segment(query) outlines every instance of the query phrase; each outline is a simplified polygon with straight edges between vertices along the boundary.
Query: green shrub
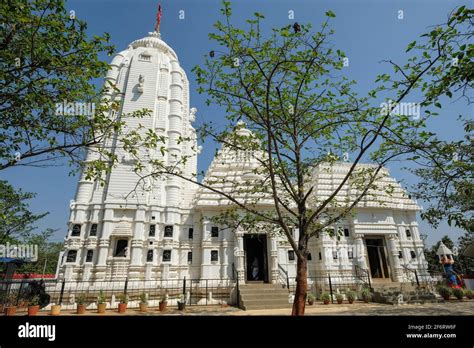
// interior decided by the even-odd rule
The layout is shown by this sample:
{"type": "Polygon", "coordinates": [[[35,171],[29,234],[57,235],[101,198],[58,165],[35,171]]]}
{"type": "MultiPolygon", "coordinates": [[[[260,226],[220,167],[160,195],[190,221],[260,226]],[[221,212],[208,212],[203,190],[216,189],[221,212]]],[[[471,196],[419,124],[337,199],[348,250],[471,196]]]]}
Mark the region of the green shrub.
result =
{"type": "Polygon", "coordinates": [[[356,293],[354,291],[350,290],[346,292],[346,296],[349,302],[350,301],[354,301],[356,297],[356,293]]]}
{"type": "Polygon", "coordinates": [[[361,296],[364,301],[369,302],[370,302],[372,298],[372,294],[369,288],[364,288],[361,292],[361,296]]]}
{"type": "Polygon", "coordinates": [[[465,296],[469,299],[474,299],[474,291],[472,290],[465,290],[465,296]]]}
{"type": "Polygon", "coordinates": [[[308,292],[307,294],[307,298],[308,302],[314,302],[315,298],[315,297],[312,293],[308,292]]]}
{"type": "Polygon", "coordinates": [[[455,288],[454,290],[453,288],[453,295],[459,300],[460,300],[464,297],[464,293],[463,289],[459,288],[455,288]]]}
{"type": "Polygon", "coordinates": [[[322,292],[321,299],[323,302],[326,301],[330,301],[331,297],[330,299],[330,294],[326,292],[324,292],[323,294],[322,292]]]}
{"type": "Polygon", "coordinates": [[[128,302],[128,296],[126,294],[122,294],[118,296],[119,302],[123,304],[127,304],[128,302]]]}
{"type": "Polygon", "coordinates": [[[451,297],[452,292],[451,288],[450,288],[446,286],[441,286],[437,288],[439,294],[445,299],[449,299],[450,295],[451,297]]]}
{"type": "Polygon", "coordinates": [[[144,304],[148,303],[147,296],[147,294],[145,293],[141,293],[140,296],[140,303],[144,303],[144,304]]]}
{"type": "Polygon", "coordinates": [[[79,305],[81,305],[85,304],[86,298],[85,294],[79,294],[76,299],[76,303],[79,305]]]}
{"type": "Polygon", "coordinates": [[[101,304],[106,303],[106,297],[103,291],[104,290],[100,290],[97,301],[98,304],[101,304]]]}

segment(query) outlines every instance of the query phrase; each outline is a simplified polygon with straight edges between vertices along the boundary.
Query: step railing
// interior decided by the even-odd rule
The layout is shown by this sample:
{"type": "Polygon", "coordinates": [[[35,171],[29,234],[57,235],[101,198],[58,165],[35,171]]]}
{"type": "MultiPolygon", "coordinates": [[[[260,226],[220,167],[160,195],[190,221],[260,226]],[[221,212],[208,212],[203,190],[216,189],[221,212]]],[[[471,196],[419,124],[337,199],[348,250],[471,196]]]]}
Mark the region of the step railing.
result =
{"type": "Polygon", "coordinates": [[[283,280],[284,278],[286,282],[286,286],[288,290],[289,293],[290,291],[290,285],[288,271],[284,269],[282,265],[278,263],[278,268],[281,276],[282,274],[283,276],[283,280]]]}
{"type": "Polygon", "coordinates": [[[372,290],[371,281],[370,275],[368,270],[361,267],[357,265],[355,265],[355,273],[356,277],[360,280],[366,285],[368,286],[368,288],[372,290]]]}
{"type": "MultiPolygon", "coordinates": [[[[401,266],[405,273],[405,274],[410,281],[410,275],[414,275],[416,283],[418,288],[420,288],[420,284],[417,271],[416,269],[412,269],[408,267],[407,266],[402,264],[401,266]]],[[[413,284],[413,281],[412,282],[413,284]]]]}

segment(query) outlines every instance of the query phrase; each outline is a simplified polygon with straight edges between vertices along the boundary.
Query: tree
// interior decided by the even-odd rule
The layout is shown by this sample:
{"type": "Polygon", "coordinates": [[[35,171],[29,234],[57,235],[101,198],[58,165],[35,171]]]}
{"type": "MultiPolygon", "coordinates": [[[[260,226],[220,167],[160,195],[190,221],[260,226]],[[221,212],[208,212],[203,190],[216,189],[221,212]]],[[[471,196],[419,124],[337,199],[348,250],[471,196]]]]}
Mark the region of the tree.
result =
{"type": "Polygon", "coordinates": [[[63,243],[59,242],[51,242],[50,239],[57,230],[47,229],[41,233],[32,235],[23,241],[24,243],[37,246],[38,250],[38,259],[34,262],[23,264],[17,272],[26,273],[34,273],[43,274],[55,274],[59,259],[59,255],[63,247],[63,243]]]}
{"type": "MultiPolygon", "coordinates": [[[[224,107],[226,111],[225,124],[204,123],[199,130],[201,136],[221,143],[225,153],[236,158],[252,157],[258,166],[241,165],[248,179],[238,180],[232,177],[197,179],[197,175],[190,176],[182,171],[189,156],[180,157],[162,148],[174,161],[170,164],[160,159],[150,159],[151,173],[143,170],[143,164],[136,168],[136,173],[141,176],[141,182],[173,175],[220,195],[228,202],[227,208],[217,219],[226,223],[231,228],[238,226],[256,226],[284,235],[297,256],[297,283],[292,315],[304,315],[307,286],[307,261],[309,240],[350,214],[363,200],[376,199],[378,194],[391,195],[395,186],[380,184],[385,175],[384,166],[393,160],[414,160],[417,152],[426,151],[433,134],[424,130],[426,120],[404,114],[395,108],[416,88],[426,90],[439,74],[439,70],[450,61],[450,49],[453,37],[445,34],[460,25],[461,19],[455,17],[447,24],[436,29],[436,35],[425,38],[430,49],[412,56],[403,67],[391,61],[397,78],[384,74],[377,77],[377,86],[365,97],[359,97],[353,90],[354,83],[341,76],[346,56],[344,52],[331,48],[329,20],[336,15],[329,10],[319,32],[312,33],[309,25],[288,26],[273,30],[267,37],[262,29],[263,15],[255,12],[254,18],[247,20],[248,30],[236,28],[231,24],[231,8],[229,2],[223,2],[222,14],[225,22],[215,22],[216,32],[208,35],[219,46],[206,58],[205,67],[194,67],[200,92],[208,95],[207,103],[224,107]],[[344,152],[354,158],[347,171],[331,192],[326,194],[318,191],[312,175],[331,169],[344,152]],[[381,107],[379,96],[385,97],[386,103],[381,107]],[[371,166],[360,166],[361,161],[370,162],[371,166]]],[[[144,150],[154,151],[162,140],[150,143],[137,136],[134,143],[144,150]]],[[[427,108],[436,101],[428,96],[421,104],[427,108]]],[[[407,52],[415,47],[416,42],[409,45],[407,52]]],[[[137,163],[141,157],[135,152],[137,163]]],[[[189,140],[181,137],[179,143],[189,140]]],[[[426,118],[432,113],[427,109],[426,118]]]]}
{"type": "MultiPolygon", "coordinates": [[[[99,174],[110,169],[116,159],[108,149],[97,145],[121,130],[124,124],[122,120],[116,120],[113,116],[114,111],[119,110],[120,103],[110,98],[116,91],[115,86],[107,82],[102,91],[97,91],[91,80],[104,77],[108,69],[108,64],[98,59],[100,53],[113,54],[114,48],[109,42],[109,34],[88,38],[86,34],[87,26],[85,22],[77,18],[74,11],[67,12],[63,0],[10,0],[1,2],[0,13],[2,20],[0,34],[0,170],[16,166],[38,166],[53,165],[55,160],[65,158],[76,164],[80,164],[83,159],[83,151],[85,147],[100,154],[89,166],[92,175],[99,174]]],[[[129,115],[133,117],[145,115],[146,111],[140,110],[129,115]]]]}
{"type": "MultiPolygon", "coordinates": [[[[446,219],[449,225],[454,225],[465,230],[471,234],[474,230],[473,210],[474,206],[473,199],[474,185],[473,178],[474,160],[472,133],[474,129],[473,120],[460,117],[464,125],[464,138],[456,141],[442,141],[436,138],[431,139],[426,151],[420,151],[417,161],[419,166],[411,170],[422,180],[413,186],[412,192],[415,197],[426,202],[428,206],[420,216],[436,228],[441,220],[446,219]]],[[[422,90],[428,102],[434,103],[437,108],[443,108],[439,100],[441,96],[446,96],[455,101],[464,100],[471,106],[472,98],[474,67],[474,45],[472,41],[474,34],[472,29],[474,10],[462,6],[451,13],[445,31],[439,26],[423,36],[432,38],[427,43],[421,44],[412,43],[415,47],[426,52],[434,49],[431,45],[444,37],[451,43],[446,48],[447,55],[443,65],[438,68],[431,83],[424,85],[422,90]],[[461,29],[455,29],[454,22],[459,22],[461,29]]]]}
{"type": "Polygon", "coordinates": [[[4,244],[7,242],[13,242],[29,238],[35,228],[32,225],[37,221],[47,215],[49,213],[33,214],[29,209],[28,201],[36,196],[34,193],[24,192],[20,189],[16,191],[14,188],[5,181],[0,180],[0,244],[4,244]]]}

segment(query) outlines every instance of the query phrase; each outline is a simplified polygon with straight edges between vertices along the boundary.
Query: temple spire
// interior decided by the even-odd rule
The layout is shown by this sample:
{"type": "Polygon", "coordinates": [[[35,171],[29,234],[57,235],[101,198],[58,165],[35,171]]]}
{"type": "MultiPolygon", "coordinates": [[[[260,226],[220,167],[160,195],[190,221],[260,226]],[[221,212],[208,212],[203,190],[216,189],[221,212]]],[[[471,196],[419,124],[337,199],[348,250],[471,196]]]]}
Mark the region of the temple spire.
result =
{"type": "Polygon", "coordinates": [[[161,4],[158,5],[158,10],[157,12],[155,26],[154,31],[157,33],[161,32],[160,31],[160,27],[162,12],[161,4]]]}

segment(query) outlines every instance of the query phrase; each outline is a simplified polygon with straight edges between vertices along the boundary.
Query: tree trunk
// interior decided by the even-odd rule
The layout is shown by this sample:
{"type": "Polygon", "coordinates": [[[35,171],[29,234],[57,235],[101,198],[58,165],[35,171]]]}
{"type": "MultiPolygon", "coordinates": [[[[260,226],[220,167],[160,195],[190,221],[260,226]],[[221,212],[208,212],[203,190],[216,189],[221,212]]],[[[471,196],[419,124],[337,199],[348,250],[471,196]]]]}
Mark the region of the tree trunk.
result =
{"type": "Polygon", "coordinates": [[[305,311],[305,307],[307,295],[307,259],[304,257],[298,257],[297,264],[297,268],[296,287],[295,296],[293,304],[292,315],[295,316],[303,316],[305,311]]]}

